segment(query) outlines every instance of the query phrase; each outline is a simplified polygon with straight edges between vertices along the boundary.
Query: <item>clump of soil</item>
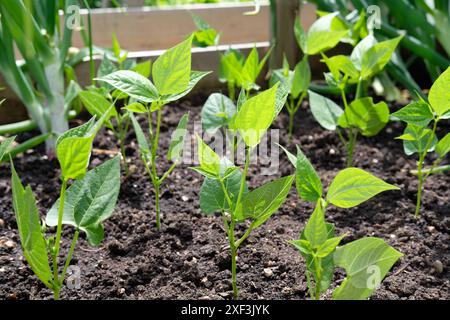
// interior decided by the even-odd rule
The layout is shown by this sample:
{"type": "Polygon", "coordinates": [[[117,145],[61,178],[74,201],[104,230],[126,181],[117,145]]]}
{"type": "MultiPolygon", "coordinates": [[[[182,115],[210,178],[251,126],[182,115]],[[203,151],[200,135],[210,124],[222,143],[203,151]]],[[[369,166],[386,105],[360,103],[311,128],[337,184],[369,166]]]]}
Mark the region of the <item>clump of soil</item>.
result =
{"type": "MultiPolygon", "coordinates": [[[[123,179],[118,204],[113,217],[105,223],[105,239],[97,249],[89,246],[82,235],[72,262],[81,270],[81,289],[62,289],[62,299],[232,299],[230,261],[225,233],[220,216],[204,216],[199,209],[198,195],[203,179],[184,165],[179,166],[164,184],[161,202],[163,215],[161,232],[155,230],[154,194],[151,184],[140,161],[134,134],[129,132],[127,152],[132,173],[123,179]]],[[[371,299],[450,299],[449,260],[450,192],[450,174],[429,177],[423,197],[422,219],[415,221],[414,214],[417,180],[408,173],[415,165],[416,158],[404,156],[401,142],[394,140],[403,130],[401,123],[390,123],[379,136],[368,139],[361,138],[356,150],[354,165],[400,187],[401,191],[385,192],[357,208],[346,210],[330,207],[326,219],[336,225],[338,234],[348,232],[345,243],[366,236],[380,237],[405,255],[388,275],[371,299]]],[[[297,238],[313,209],[312,205],[299,200],[296,191],[293,187],[287,200],[280,210],[263,226],[255,230],[238,252],[238,282],[241,299],[308,299],[305,275],[305,264],[298,252],[285,242],[297,238]]],[[[10,174],[7,165],[1,165],[0,177],[0,299],[52,299],[52,294],[33,274],[22,255],[11,199],[10,174]]],[[[344,168],[345,153],[335,133],[323,130],[313,119],[305,104],[297,116],[295,138],[291,145],[299,144],[318,171],[325,184],[329,183],[338,171],[344,168]]],[[[26,184],[31,184],[43,216],[59,196],[59,167],[56,160],[48,160],[41,148],[15,160],[16,169],[26,184]]],[[[193,120],[199,121],[204,97],[199,96],[165,108],[161,139],[162,152],[158,162],[161,170],[170,166],[165,157],[171,134],[182,114],[189,110],[193,120]]],[[[118,150],[115,138],[111,133],[104,131],[96,138],[91,167],[99,165],[109,156],[100,150],[118,150]]],[[[250,187],[258,186],[275,177],[261,176],[259,167],[254,165],[250,171],[250,187]]],[[[282,115],[273,126],[281,130],[280,144],[290,146],[286,136],[287,116],[282,115]]],[[[277,176],[291,174],[294,170],[283,154],[277,176]]],[[[345,276],[343,269],[335,273],[333,287],[339,286],[345,276]]],[[[63,251],[67,249],[73,231],[66,226],[63,251]]],[[[248,227],[241,226],[240,233],[248,227]]]]}

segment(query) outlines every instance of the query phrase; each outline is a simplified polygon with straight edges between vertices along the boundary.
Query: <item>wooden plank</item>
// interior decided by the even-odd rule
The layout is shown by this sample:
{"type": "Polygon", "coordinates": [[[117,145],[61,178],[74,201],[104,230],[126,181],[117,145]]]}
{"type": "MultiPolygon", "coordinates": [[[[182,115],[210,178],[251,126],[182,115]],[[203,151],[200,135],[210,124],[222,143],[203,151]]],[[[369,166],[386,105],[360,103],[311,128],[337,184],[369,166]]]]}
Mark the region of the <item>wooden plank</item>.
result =
{"type": "MultiPolygon", "coordinates": [[[[213,27],[221,32],[221,44],[233,44],[262,42],[270,40],[270,30],[269,26],[270,16],[268,5],[263,5],[259,14],[248,16],[243,13],[254,10],[254,6],[247,4],[224,4],[220,5],[194,5],[164,8],[96,9],[92,11],[93,41],[97,47],[111,47],[111,34],[115,32],[122,47],[129,51],[157,50],[169,48],[183,40],[187,35],[195,30],[195,26],[192,20],[191,12],[203,18],[213,27]]],[[[79,32],[74,32],[73,45],[77,47],[84,47],[83,42],[79,32]]],[[[86,18],[86,11],[82,10],[82,17],[86,18]]]]}

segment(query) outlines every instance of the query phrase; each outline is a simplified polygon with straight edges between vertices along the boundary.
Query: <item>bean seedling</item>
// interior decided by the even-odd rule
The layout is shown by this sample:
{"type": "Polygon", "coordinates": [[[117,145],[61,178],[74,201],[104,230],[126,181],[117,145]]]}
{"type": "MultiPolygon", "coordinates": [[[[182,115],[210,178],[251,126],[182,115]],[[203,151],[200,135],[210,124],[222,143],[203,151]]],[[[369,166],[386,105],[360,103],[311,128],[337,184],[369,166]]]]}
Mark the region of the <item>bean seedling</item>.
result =
{"type": "Polygon", "coordinates": [[[401,120],[407,124],[404,134],[396,139],[403,140],[404,151],[409,156],[414,154],[418,154],[417,170],[414,172],[418,177],[418,188],[415,215],[417,219],[420,215],[422,193],[426,179],[432,174],[441,173],[450,170],[450,165],[439,166],[446,156],[450,151],[450,133],[448,133],[439,141],[436,134],[438,123],[442,120],[450,118],[450,95],[449,91],[450,83],[450,67],[436,80],[430,90],[427,102],[423,100],[413,102],[400,110],[392,114],[393,118],[401,120]],[[434,151],[437,153],[437,158],[428,170],[424,168],[427,154],[434,151]],[[428,128],[431,122],[432,129],[428,128]]]}
{"type": "Polygon", "coordinates": [[[263,135],[281,110],[277,110],[277,97],[278,83],[275,86],[251,98],[244,103],[237,112],[232,127],[241,135],[246,147],[246,153],[245,164],[243,172],[226,158],[221,158],[197,135],[198,147],[199,166],[192,169],[206,177],[200,192],[200,204],[202,211],[206,214],[211,214],[215,212],[221,212],[224,225],[230,245],[231,257],[232,284],[234,297],[238,296],[236,268],[236,257],[237,251],[253,230],[265,223],[278,209],[284,201],[294,180],[294,176],[287,176],[268,183],[254,190],[249,191],[246,182],[252,152],[259,144],[263,135]],[[235,229],[236,223],[242,223],[247,220],[251,220],[250,226],[240,238],[236,238],[235,229]]]}
{"type": "Polygon", "coordinates": [[[309,291],[312,299],[320,300],[320,295],[328,289],[332,281],[335,267],[339,267],[345,269],[347,276],[339,287],[334,290],[332,299],[359,300],[367,299],[377,287],[397,260],[403,255],[385,243],[382,239],[371,237],[363,238],[338,247],[341,242],[346,235],[335,236],[335,227],[325,221],[325,213],[328,205],[332,204],[340,208],[351,208],[357,206],[384,191],[399,189],[360,169],[354,168],[348,168],[338,173],[330,185],[325,198],[321,180],[314,168],[299,148],[297,148],[297,157],[287,152],[289,159],[296,168],[296,186],[300,198],[306,201],[316,203],[315,209],[302,232],[299,240],[289,241],[293,246],[298,249],[306,261],[306,274],[309,291]],[[311,276],[314,280],[314,286],[311,280],[311,276]]]}
{"type": "Polygon", "coordinates": [[[23,251],[25,257],[36,276],[53,292],[55,300],[60,299],[60,292],[77,243],[80,231],[86,232],[88,243],[93,246],[99,245],[104,236],[103,221],[112,215],[120,189],[120,158],[116,157],[88,172],[87,169],[92,147],[92,143],[97,132],[101,127],[106,116],[96,122],[94,118],[85,124],[67,131],[60,136],[56,143],[56,152],[61,168],[61,186],[60,197],[48,212],[46,218],[46,225],[57,227],[55,237],[45,238],[45,225],[41,225],[38,208],[30,186],[24,188],[11,160],[13,203],[23,251]],[[74,235],[61,272],[59,263],[62,229],[63,224],[75,227],[74,235]],[[69,180],[74,180],[73,184],[67,189],[69,180]],[[52,262],[51,267],[48,258],[50,254],[52,262]]]}
{"type": "Polygon", "coordinates": [[[135,72],[126,70],[120,70],[96,79],[108,84],[132,98],[131,103],[125,107],[131,119],[136,135],[141,155],[141,159],[154,187],[155,191],[156,226],[159,231],[161,225],[160,194],[160,187],[165,180],[172,172],[181,160],[189,114],[185,114],[180,120],[177,129],[172,136],[167,159],[173,163],[169,169],[160,177],[157,171],[157,158],[163,107],[169,103],[178,100],[188,94],[200,80],[211,72],[191,71],[191,48],[193,38],[192,34],[187,40],[168,50],[155,61],[152,67],[152,76],[154,85],[150,80],[135,72]],[[141,126],[134,115],[134,113],[147,115],[149,141],[141,126]],[[156,127],[153,129],[152,116],[156,112],[156,127]]]}
{"type": "Polygon", "coordinates": [[[314,117],[323,128],[337,132],[342,143],[347,148],[347,167],[351,167],[353,163],[353,155],[357,139],[360,134],[366,137],[371,137],[376,135],[388,124],[390,111],[385,102],[374,103],[373,98],[369,97],[363,97],[364,85],[386,66],[402,37],[377,43],[373,36],[367,36],[354,49],[351,57],[340,55],[329,58],[322,54],[331,73],[325,74],[327,82],[339,88],[344,106],[344,110],[333,101],[312,91],[309,92],[311,111],[314,117]],[[348,84],[357,84],[356,96],[354,102],[348,103],[345,89],[348,84]],[[342,133],[341,128],[346,130],[346,136],[342,133]]]}

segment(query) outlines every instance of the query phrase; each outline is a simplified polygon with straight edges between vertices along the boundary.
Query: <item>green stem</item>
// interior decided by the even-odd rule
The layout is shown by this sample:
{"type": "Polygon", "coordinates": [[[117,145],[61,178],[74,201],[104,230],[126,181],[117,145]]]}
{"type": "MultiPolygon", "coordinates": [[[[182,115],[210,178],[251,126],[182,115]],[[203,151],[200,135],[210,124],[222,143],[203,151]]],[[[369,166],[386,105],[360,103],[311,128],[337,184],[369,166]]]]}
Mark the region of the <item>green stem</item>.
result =
{"type": "Polygon", "coordinates": [[[427,155],[428,151],[430,148],[433,141],[439,120],[439,118],[436,118],[434,122],[433,128],[424,150],[425,150],[421,155],[419,159],[418,166],[418,180],[419,178],[418,186],[417,199],[416,204],[415,217],[418,218],[420,217],[421,201],[423,189],[423,187],[425,180],[423,174],[423,167],[426,155],[427,155]]]}
{"type": "MultiPolygon", "coordinates": [[[[421,170],[424,175],[425,173],[425,177],[426,179],[429,175],[434,174],[444,173],[445,172],[450,171],[450,165],[445,165],[437,167],[437,165],[435,165],[430,168],[421,170]]],[[[410,174],[411,173],[413,175],[418,175],[418,170],[411,170],[410,174]]]]}
{"type": "Polygon", "coordinates": [[[55,288],[54,292],[55,300],[59,300],[59,293],[61,286],[61,284],[58,279],[58,259],[59,255],[61,238],[62,230],[62,220],[64,211],[65,197],[66,190],[67,186],[67,181],[63,178],[60,193],[60,200],[58,220],[56,235],[55,246],[53,252],[53,276],[55,283],[55,288]]]}
{"type": "MultiPolygon", "coordinates": [[[[236,257],[236,253],[237,249],[232,242],[234,242],[234,240],[230,239],[230,244],[231,254],[232,264],[231,268],[232,274],[232,285],[234,298],[237,298],[238,296],[237,277],[237,270],[236,257]]],[[[234,224],[233,222],[233,226],[234,228],[234,224]]],[[[233,233],[233,231],[230,232],[233,233]]]]}
{"type": "Polygon", "coordinates": [[[320,262],[320,258],[318,258],[314,257],[314,262],[316,270],[317,280],[316,278],[315,291],[315,300],[319,300],[320,298],[321,280],[321,273],[320,262]]]}
{"type": "Polygon", "coordinates": [[[347,151],[347,162],[346,166],[350,168],[353,164],[353,159],[354,149],[356,142],[358,134],[358,129],[356,129],[356,134],[354,131],[353,133],[353,128],[350,127],[349,129],[352,133],[352,139],[349,141],[347,151]]]}
{"type": "Polygon", "coordinates": [[[235,244],[236,248],[240,248],[239,247],[246,239],[250,234],[254,227],[254,223],[252,223],[249,228],[244,234],[235,244]]]}
{"type": "Polygon", "coordinates": [[[85,5],[88,11],[88,42],[90,61],[89,60],[90,72],[90,80],[92,85],[96,84],[95,83],[95,79],[94,81],[95,75],[95,62],[93,58],[93,43],[92,38],[93,40],[92,29],[92,23],[91,10],[87,0],[84,0],[85,5]]]}
{"type": "Polygon", "coordinates": [[[60,283],[62,284],[65,278],[66,273],[71,261],[75,247],[76,246],[79,235],[79,231],[80,230],[76,229],[74,235],[68,254],[66,260],[63,270],[63,271],[59,280],[60,283]]]}
{"type": "Polygon", "coordinates": [[[153,179],[155,191],[155,199],[156,219],[156,224],[157,230],[160,230],[161,225],[160,218],[160,188],[158,175],[156,169],[156,158],[158,149],[160,129],[161,125],[162,112],[161,105],[158,109],[157,119],[157,123],[155,131],[155,137],[153,141],[152,148],[152,172],[154,179],[153,179]]]}
{"type": "Polygon", "coordinates": [[[165,180],[172,172],[175,168],[177,164],[177,162],[176,162],[174,163],[173,163],[171,167],[170,166],[169,170],[165,172],[163,176],[158,180],[160,186],[165,180]]]}
{"type": "Polygon", "coordinates": [[[121,137],[120,140],[120,145],[121,153],[124,165],[125,175],[126,176],[128,176],[129,172],[128,164],[127,162],[125,150],[125,144],[124,137],[121,137]]]}

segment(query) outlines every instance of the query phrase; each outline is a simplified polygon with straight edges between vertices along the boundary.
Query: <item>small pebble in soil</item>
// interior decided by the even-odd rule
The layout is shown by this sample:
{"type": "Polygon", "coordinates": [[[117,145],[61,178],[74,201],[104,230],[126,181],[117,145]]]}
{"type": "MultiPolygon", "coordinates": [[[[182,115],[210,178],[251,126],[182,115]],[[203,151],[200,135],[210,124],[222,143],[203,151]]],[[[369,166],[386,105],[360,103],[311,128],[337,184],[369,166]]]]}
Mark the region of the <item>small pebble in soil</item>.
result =
{"type": "Polygon", "coordinates": [[[15,243],[15,242],[9,239],[0,239],[0,248],[9,249],[10,249],[14,248],[16,244],[15,243]]]}
{"type": "Polygon", "coordinates": [[[443,268],[443,263],[439,260],[437,260],[433,262],[433,267],[435,271],[439,274],[443,272],[444,266],[443,268]]]}
{"type": "Polygon", "coordinates": [[[185,202],[189,201],[189,198],[187,196],[183,195],[181,198],[183,202],[185,202]]]}
{"type": "Polygon", "coordinates": [[[265,277],[270,278],[273,276],[273,270],[270,268],[265,268],[263,271],[265,277]]]}
{"type": "Polygon", "coordinates": [[[5,223],[3,219],[0,219],[0,228],[3,228],[5,225],[5,223]]]}
{"type": "Polygon", "coordinates": [[[329,152],[330,155],[335,155],[336,153],[337,152],[333,149],[330,149],[329,152]]]}
{"type": "Polygon", "coordinates": [[[429,233],[436,233],[436,228],[433,226],[428,226],[427,229],[429,233]]]}

